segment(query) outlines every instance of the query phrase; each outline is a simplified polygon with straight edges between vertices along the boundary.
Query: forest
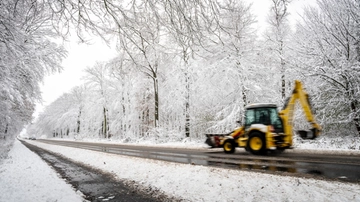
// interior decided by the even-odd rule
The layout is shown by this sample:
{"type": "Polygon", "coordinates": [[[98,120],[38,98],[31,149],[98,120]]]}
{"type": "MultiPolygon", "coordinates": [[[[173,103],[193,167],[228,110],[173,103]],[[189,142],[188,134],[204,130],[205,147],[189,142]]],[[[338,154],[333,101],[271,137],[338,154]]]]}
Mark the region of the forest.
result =
{"type": "MultiPolygon", "coordinates": [[[[125,1],[107,0],[53,0],[13,0],[0,3],[0,86],[0,141],[9,142],[26,126],[28,133],[39,137],[117,139],[125,142],[152,139],[159,141],[179,141],[185,138],[204,138],[205,133],[223,133],[235,129],[237,121],[242,119],[245,105],[252,103],[261,102],[276,103],[280,108],[291,93],[295,80],[301,80],[309,94],[316,118],[322,127],[323,133],[329,136],[360,136],[360,0],[318,0],[316,5],[306,7],[300,19],[292,26],[289,21],[291,0],[269,0],[272,7],[268,10],[267,25],[260,35],[255,25],[257,19],[252,10],[252,4],[239,0],[129,0],[125,1]],[[35,120],[32,115],[35,109],[35,104],[41,100],[40,84],[45,76],[62,70],[61,62],[68,54],[59,41],[66,40],[72,29],[85,44],[89,36],[100,37],[107,42],[116,44],[117,56],[108,61],[100,61],[87,69],[83,84],[62,95],[52,103],[35,120]]],[[[300,110],[295,115],[296,122],[295,129],[308,126],[300,110]]]]}

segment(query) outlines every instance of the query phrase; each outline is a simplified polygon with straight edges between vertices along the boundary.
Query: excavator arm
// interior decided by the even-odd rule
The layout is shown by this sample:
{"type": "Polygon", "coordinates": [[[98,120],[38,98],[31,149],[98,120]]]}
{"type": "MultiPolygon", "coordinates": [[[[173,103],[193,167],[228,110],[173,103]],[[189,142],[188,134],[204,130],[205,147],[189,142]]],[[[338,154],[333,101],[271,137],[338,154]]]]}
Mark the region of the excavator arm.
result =
{"type": "MultiPolygon", "coordinates": [[[[321,130],[321,127],[316,122],[312,112],[311,106],[309,102],[308,94],[304,90],[300,81],[296,80],[295,83],[294,89],[291,96],[285,104],[283,110],[279,112],[279,114],[283,121],[284,127],[284,132],[287,134],[292,134],[293,126],[293,118],[294,108],[297,100],[298,100],[303,110],[307,120],[312,126],[312,129],[309,131],[298,131],[298,132],[303,139],[312,139],[316,138],[319,134],[321,130]]],[[[289,135],[289,142],[291,137],[289,135]]]]}

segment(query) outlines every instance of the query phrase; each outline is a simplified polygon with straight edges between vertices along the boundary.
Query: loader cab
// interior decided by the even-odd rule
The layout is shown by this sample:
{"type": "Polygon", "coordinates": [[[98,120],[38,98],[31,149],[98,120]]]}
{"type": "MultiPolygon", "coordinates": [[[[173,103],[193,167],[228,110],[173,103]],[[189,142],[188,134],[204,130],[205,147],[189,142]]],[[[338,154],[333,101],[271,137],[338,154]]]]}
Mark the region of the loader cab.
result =
{"type": "Polygon", "coordinates": [[[281,133],[284,131],[283,128],[283,124],[281,118],[280,118],[277,110],[277,106],[274,104],[253,104],[246,106],[245,119],[245,129],[249,128],[253,125],[255,124],[259,124],[269,126],[269,125],[273,126],[275,134],[276,133],[281,133]]]}

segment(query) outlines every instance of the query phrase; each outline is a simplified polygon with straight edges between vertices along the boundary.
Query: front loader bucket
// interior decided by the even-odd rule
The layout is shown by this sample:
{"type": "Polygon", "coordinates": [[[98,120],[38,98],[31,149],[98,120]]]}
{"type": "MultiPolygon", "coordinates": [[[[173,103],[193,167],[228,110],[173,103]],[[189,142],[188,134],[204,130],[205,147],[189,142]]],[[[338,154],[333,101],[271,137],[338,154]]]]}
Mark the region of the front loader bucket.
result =
{"type": "Polygon", "coordinates": [[[215,147],[215,144],[212,142],[211,137],[208,136],[206,139],[205,143],[213,148],[215,147]]]}
{"type": "Polygon", "coordinates": [[[206,139],[205,143],[212,147],[213,148],[221,147],[220,143],[220,139],[221,139],[226,135],[222,134],[206,134],[207,139],[206,139]]]}

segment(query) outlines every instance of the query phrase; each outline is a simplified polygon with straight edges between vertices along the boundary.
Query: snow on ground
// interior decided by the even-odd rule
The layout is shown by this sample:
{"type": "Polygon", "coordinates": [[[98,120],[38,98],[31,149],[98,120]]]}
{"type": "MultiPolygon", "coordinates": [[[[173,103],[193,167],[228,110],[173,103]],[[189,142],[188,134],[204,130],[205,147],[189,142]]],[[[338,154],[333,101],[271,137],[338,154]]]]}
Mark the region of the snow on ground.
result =
{"type": "Polygon", "coordinates": [[[67,184],[64,180],[59,178],[56,172],[49,167],[39,156],[29,150],[17,140],[16,140],[7,156],[2,159],[0,167],[0,202],[29,202],[42,201],[51,202],[55,201],[60,202],[66,202],[73,201],[71,202],[83,201],[83,198],[72,189],[71,185],[67,184]]]}
{"type": "MultiPolygon", "coordinates": [[[[167,195],[181,198],[187,201],[307,201],[360,201],[360,185],[356,184],[337,182],[323,181],[319,180],[251,172],[208,167],[196,165],[175,163],[117,155],[60,146],[51,145],[33,141],[28,142],[46,149],[63,155],[69,158],[108,172],[113,174],[121,179],[133,180],[145,187],[150,187],[161,190],[167,195]]],[[[29,161],[34,161],[35,157],[25,158],[29,161]]],[[[17,179],[8,179],[13,185],[17,179]]],[[[62,197],[68,194],[60,193],[56,197],[62,197]]],[[[40,164],[38,158],[33,164],[40,164]]],[[[2,174],[8,177],[12,173],[2,174]]],[[[18,141],[15,147],[20,147],[18,141]]],[[[28,188],[21,188],[23,192],[28,188]]],[[[38,172],[42,173],[41,169],[39,167],[38,172]]],[[[44,195],[49,195],[44,190],[44,195]]],[[[20,168],[21,172],[25,168],[20,168]]],[[[41,176],[36,175],[36,178],[41,176]]]]}

